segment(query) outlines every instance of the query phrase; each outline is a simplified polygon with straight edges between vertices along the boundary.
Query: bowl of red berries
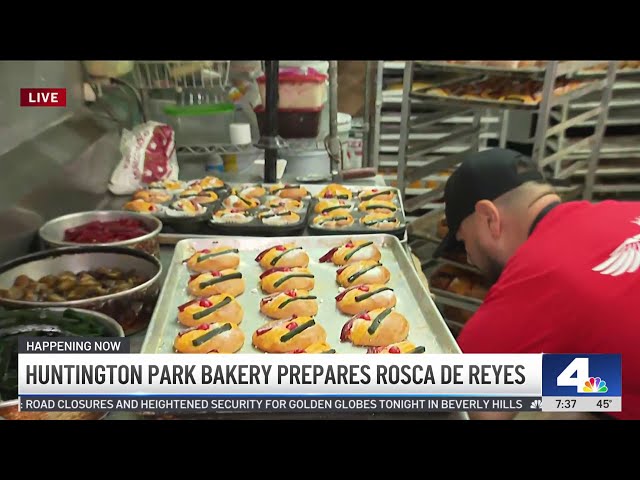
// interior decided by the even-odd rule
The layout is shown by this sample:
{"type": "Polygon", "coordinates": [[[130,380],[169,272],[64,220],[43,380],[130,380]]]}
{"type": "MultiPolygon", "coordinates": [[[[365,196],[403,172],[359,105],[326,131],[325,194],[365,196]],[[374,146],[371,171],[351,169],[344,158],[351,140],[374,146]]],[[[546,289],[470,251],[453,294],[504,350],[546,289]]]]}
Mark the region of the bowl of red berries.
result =
{"type": "Polygon", "coordinates": [[[58,217],[47,222],[39,230],[39,237],[44,248],[54,248],[91,245],[127,247],[144,251],[159,258],[159,241],[158,236],[163,226],[162,222],[155,217],[134,212],[118,211],[88,211],[69,214],[58,217]]]}

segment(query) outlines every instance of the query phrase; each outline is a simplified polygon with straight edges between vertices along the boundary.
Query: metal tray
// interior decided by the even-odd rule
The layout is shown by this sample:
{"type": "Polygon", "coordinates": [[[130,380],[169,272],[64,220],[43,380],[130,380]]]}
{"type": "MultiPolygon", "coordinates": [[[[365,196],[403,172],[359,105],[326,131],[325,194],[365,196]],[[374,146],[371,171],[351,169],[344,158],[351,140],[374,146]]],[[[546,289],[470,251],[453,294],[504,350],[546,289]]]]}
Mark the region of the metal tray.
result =
{"type": "MultiPolygon", "coordinates": [[[[435,104],[450,105],[454,104],[461,106],[493,108],[503,108],[533,111],[537,110],[540,106],[540,102],[533,104],[526,104],[513,101],[497,100],[485,98],[466,98],[455,96],[446,96],[429,94],[429,91],[439,87],[465,83],[465,84],[472,85],[468,80],[461,81],[444,84],[437,86],[414,90],[410,95],[414,99],[435,104]]],[[[602,82],[590,82],[590,81],[581,86],[561,95],[555,96],[554,105],[565,103],[597,90],[602,87],[602,82]]]]}
{"type": "Polygon", "coordinates": [[[311,204],[307,227],[312,234],[319,235],[362,235],[379,233],[393,235],[403,240],[407,227],[402,198],[399,189],[392,187],[360,187],[346,186],[352,191],[353,195],[352,201],[354,205],[350,212],[354,219],[354,224],[349,227],[334,229],[324,228],[316,225],[312,222],[318,215],[314,210],[316,205],[321,199],[314,197],[311,204]],[[394,229],[386,230],[377,230],[361,225],[359,220],[368,214],[357,209],[362,202],[358,197],[360,191],[371,188],[378,188],[382,190],[390,190],[395,192],[395,196],[392,202],[398,207],[394,215],[399,221],[399,227],[394,229]]]}
{"type": "MultiPolygon", "coordinates": [[[[474,74],[488,74],[490,75],[535,78],[542,79],[546,72],[547,66],[519,68],[504,68],[493,66],[452,64],[442,61],[415,61],[418,68],[444,72],[474,74]]],[[[557,74],[559,76],[585,71],[584,69],[598,64],[603,62],[595,61],[562,61],[558,63],[557,74]]]]}
{"type": "MultiPolygon", "coordinates": [[[[303,247],[310,256],[309,269],[314,273],[316,280],[313,292],[319,299],[319,311],[316,317],[327,332],[327,342],[339,353],[365,353],[367,349],[340,342],[340,331],[350,317],[339,312],[336,307],[334,297],[341,291],[335,280],[337,267],[330,263],[318,263],[319,258],[332,248],[351,240],[351,236],[286,237],[278,239],[246,237],[242,238],[217,236],[204,239],[181,240],[176,246],[163,289],[160,295],[140,353],[172,353],[174,339],[184,327],[177,322],[177,307],[191,299],[185,290],[190,273],[183,261],[197,249],[209,248],[214,244],[231,246],[239,249],[241,260],[239,268],[245,280],[245,292],[236,298],[244,309],[244,317],[239,326],[245,335],[245,343],[239,353],[262,353],[252,346],[252,335],[255,330],[270,321],[259,312],[259,302],[263,296],[258,283],[262,269],[254,259],[259,252],[277,244],[291,242],[303,247]]],[[[390,287],[394,289],[398,300],[396,309],[406,317],[410,324],[409,340],[426,348],[427,353],[460,353],[459,347],[434,303],[426,287],[421,281],[406,251],[397,238],[391,235],[379,234],[358,237],[360,239],[374,241],[382,250],[381,262],[391,271],[390,287]]]]}

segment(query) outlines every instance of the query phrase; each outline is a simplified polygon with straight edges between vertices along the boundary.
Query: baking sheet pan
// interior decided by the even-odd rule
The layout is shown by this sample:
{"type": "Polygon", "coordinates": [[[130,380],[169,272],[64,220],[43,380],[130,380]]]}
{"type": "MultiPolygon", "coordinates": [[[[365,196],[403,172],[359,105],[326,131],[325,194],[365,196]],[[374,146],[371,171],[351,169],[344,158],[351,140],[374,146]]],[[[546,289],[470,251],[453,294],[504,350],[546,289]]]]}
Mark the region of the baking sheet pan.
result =
{"type": "MultiPolygon", "coordinates": [[[[227,245],[240,251],[241,262],[238,268],[245,280],[245,292],[236,298],[244,310],[243,320],[239,326],[245,335],[245,343],[239,353],[262,353],[251,345],[253,332],[270,321],[259,312],[259,302],[264,296],[259,287],[259,275],[263,271],[254,259],[260,251],[281,243],[295,243],[305,249],[310,257],[309,269],[315,274],[315,287],[311,293],[319,298],[319,310],[316,319],[326,330],[328,343],[339,353],[357,353],[366,354],[366,348],[340,342],[340,331],[350,317],[339,312],[335,304],[335,297],[341,290],[335,280],[337,267],[330,263],[319,264],[318,259],[332,248],[347,242],[352,236],[322,236],[271,238],[243,237],[215,237],[182,240],[177,243],[164,286],[152,318],[140,353],[172,353],[174,340],[178,332],[186,328],[177,322],[177,307],[193,298],[186,293],[189,272],[183,261],[196,250],[218,245],[227,245]]],[[[409,341],[426,348],[426,353],[460,353],[459,348],[424,284],[420,280],[409,256],[397,237],[385,234],[357,236],[359,240],[372,240],[381,248],[382,255],[381,262],[391,271],[390,287],[394,289],[397,297],[396,310],[404,315],[410,323],[409,341]]]]}

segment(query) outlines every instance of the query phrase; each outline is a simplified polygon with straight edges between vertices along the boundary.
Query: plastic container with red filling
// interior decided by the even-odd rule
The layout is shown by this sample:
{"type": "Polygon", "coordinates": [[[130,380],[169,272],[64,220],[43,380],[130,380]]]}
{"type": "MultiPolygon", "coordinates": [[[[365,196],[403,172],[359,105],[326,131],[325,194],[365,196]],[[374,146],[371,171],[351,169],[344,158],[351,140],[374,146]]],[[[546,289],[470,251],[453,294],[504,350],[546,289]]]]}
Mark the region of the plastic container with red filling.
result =
{"type": "MultiPolygon", "coordinates": [[[[323,106],[317,108],[299,109],[279,109],[278,114],[278,135],[286,139],[305,138],[317,138],[320,128],[320,122],[323,106]]],[[[260,131],[262,135],[266,126],[266,118],[264,106],[258,106],[255,110],[260,131]]]]}
{"type": "MultiPolygon", "coordinates": [[[[312,68],[280,68],[278,77],[279,103],[279,109],[312,109],[322,107],[326,94],[326,87],[327,75],[323,74],[312,68]]],[[[263,74],[257,80],[263,106],[266,102],[266,78],[263,74]]]]}

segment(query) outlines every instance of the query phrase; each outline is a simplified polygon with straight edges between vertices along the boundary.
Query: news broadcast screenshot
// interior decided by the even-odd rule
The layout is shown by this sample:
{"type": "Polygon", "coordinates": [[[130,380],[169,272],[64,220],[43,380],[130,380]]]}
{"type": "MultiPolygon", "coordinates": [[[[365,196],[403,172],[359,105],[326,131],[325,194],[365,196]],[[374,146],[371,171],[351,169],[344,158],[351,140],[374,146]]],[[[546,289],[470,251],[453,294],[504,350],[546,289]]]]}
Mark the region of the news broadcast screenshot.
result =
{"type": "Polygon", "coordinates": [[[0,420],[424,419],[461,421],[570,420],[640,420],[640,114],[634,119],[633,105],[640,105],[640,61],[499,60],[232,60],[222,61],[0,60],[0,225],[0,420]]]}

